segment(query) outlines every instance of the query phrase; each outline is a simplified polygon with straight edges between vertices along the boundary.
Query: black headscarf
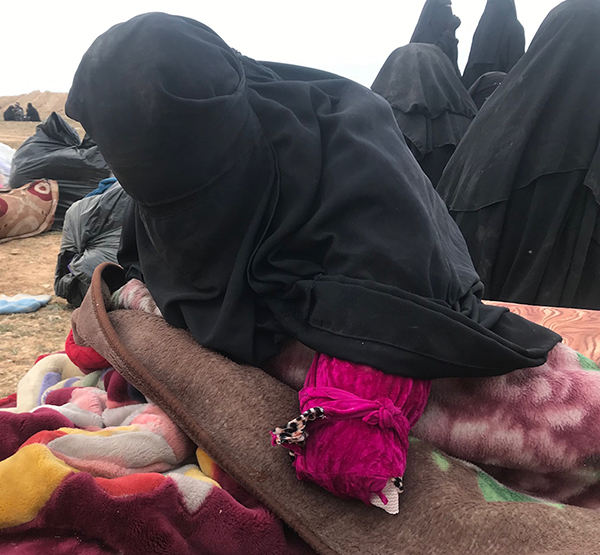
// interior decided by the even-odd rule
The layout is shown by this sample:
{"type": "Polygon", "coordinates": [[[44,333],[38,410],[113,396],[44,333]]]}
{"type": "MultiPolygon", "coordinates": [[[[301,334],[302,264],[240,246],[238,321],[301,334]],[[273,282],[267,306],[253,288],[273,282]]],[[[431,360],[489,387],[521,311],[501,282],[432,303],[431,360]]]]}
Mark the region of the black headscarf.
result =
{"type": "Polygon", "coordinates": [[[417,160],[421,160],[435,149],[447,146],[456,147],[466,132],[477,111],[473,101],[459,79],[446,56],[435,46],[427,44],[411,44],[395,50],[388,58],[379,72],[371,88],[390,103],[399,126],[409,143],[417,160]]]}
{"type": "Polygon", "coordinates": [[[488,0],[485,9],[474,35],[468,61],[463,76],[463,84],[468,90],[482,74],[494,71],[509,72],[523,55],[525,50],[525,37],[524,30],[517,18],[515,0],[488,0]]]}
{"type": "Polygon", "coordinates": [[[479,77],[472,86],[468,90],[469,94],[472,98],[478,110],[479,110],[488,99],[497,89],[505,79],[507,73],[496,71],[486,73],[479,77]]]}
{"type": "Polygon", "coordinates": [[[144,279],[168,322],[189,329],[198,342],[246,363],[258,364],[276,353],[283,338],[290,335],[315,350],[393,373],[424,378],[454,375],[488,375],[541,364],[559,336],[503,310],[483,306],[478,299],[481,287],[458,229],[405,146],[388,104],[369,90],[349,80],[318,71],[275,64],[271,68],[234,53],[212,30],[193,20],[161,14],[146,14],[114,27],[97,39],[83,58],[67,101],[67,114],[81,122],[100,147],[114,173],[135,202],[134,237],[123,237],[129,260],[137,258],[144,279]]]}
{"type": "MultiPolygon", "coordinates": [[[[554,9],[543,22],[528,51],[481,110],[447,167],[438,189],[465,234],[476,265],[487,287],[496,281],[489,291],[501,291],[507,280],[493,278],[502,270],[496,260],[504,250],[527,234],[539,248],[523,246],[523,260],[543,259],[555,247],[562,249],[562,267],[568,267],[576,245],[561,247],[561,235],[551,235],[548,230],[553,223],[552,211],[560,209],[562,215],[557,216],[558,233],[577,232],[582,222],[574,222],[574,228],[566,223],[578,191],[587,190],[590,201],[589,209],[596,213],[600,198],[600,89],[598,79],[600,72],[600,42],[597,37],[600,26],[600,2],[596,0],[567,0],[554,9]],[[547,193],[533,205],[534,198],[525,198],[525,188],[542,180],[551,179],[546,186],[547,193]],[[497,207],[499,220],[492,218],[490,211],[497,207]],[[516,211],[530,210],[517,217],[516,211]],[[533,213],[538,214],[540,221],[534,221],[533,213]],[[515,237],[509,241],[508,233],[514,233],[515,237]],[[514,199],[524,197],[520,204],[514,199]]],[[[514,290],[537,290],[537,278],[531,270],[526,276],[520,276],[514,290]]],[[[576,275],[582,270],[572,263],[569,271],[576,275]]],[[[554,283],[559,284],[558,270],[554,267],[554,283]]],[[[543,195],[543,189],[527,195],[543,195]]],[[[600,298],[599,290],[595,295],[597,306],[600,298]]]]}
{"type": "Polygon", "coordinates": [[[412,43],[424,43],[438,46],[447,56],[450,60],[455,72],[460,75],[458,67],[458,41],[455,36],[454,29],[449,28],[453,15],[451,0],[426,0],[420,16],[410,41],[412,43]]]}

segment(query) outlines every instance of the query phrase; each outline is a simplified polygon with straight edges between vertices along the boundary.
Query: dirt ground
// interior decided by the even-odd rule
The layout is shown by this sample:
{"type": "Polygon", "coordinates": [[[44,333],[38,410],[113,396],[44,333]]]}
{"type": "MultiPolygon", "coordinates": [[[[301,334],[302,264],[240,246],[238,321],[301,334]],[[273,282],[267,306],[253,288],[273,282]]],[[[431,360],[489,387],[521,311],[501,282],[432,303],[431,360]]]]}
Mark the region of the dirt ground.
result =
{"type": "MultiPolygon", "coordinates": [[[[62,350],[69,330],[72,310],[65,301],[53,295],[54,273],[62,236],[61,232],[49,232],[35,237],[14,240],[0,245],[0,294],[11,295],[20,293],[36,295],[43,294],[52,294],[52,299],[50,303],[36,312],[27,314],[0,315],[0,398],[16,391],[16,387],[20,379],[31,367],[39,355],[62,350]]],[[[8,122],[0,121],[0,141],[12,147],[16,148],[35,131],[36,123],[22,122],[8,122]]],[[[65,93],[48,93],[55,96],[46,96],[47,106],[54,107],[64,105],[65,93]]],[[[2,102],[6,98],[0,98],[0,105],[5,106],[2,102]]],[[[14,98],[27,98],[29,94],[14,98]]],[[[81,127],[77,130],[82,135],[81,127]]],[[[41,112],[42,117],[48,115],[41,112]]]]}
{"type": "Polygon", "coordinates": [[[23,314],[0,315],[0,399],[15,391],[19,380],[31,367],[39,355],[62,350],[69,330],[72,310],[65,301],[53,295],[54,272],[61,241],[61,232],[50,232],[34,237],[15,240],[0,245],[0,293],[10,295],[21,293],[36,295],[47,294],[52,295],[52,300],[48,305],[33,313],[23,314]]]}

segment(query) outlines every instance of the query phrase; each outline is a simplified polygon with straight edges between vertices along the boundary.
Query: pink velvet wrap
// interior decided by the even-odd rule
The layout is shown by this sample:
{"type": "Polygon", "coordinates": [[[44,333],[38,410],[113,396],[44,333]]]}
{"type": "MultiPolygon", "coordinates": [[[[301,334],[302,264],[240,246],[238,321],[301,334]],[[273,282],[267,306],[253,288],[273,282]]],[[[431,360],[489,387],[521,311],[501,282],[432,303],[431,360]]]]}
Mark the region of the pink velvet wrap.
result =
{"type": "Polygon", "coordinates": [[[294,465],[299,479],[310,479],[339,497],[359,499],[371,505],[373,495],[379,496],[383,503],[387,503],[383,490],[391,479],[402,478],[406,467],[409,432],[424,411],[432,382],[386,374],[367,366],[352,363],[317,353],[299,396],[301,412],[321,407],[322,417],[307,423],[309,439],[298,443],[277,440],[278,435],[274,433],[274,443],[280,443],[295,454],[294,465]]]}

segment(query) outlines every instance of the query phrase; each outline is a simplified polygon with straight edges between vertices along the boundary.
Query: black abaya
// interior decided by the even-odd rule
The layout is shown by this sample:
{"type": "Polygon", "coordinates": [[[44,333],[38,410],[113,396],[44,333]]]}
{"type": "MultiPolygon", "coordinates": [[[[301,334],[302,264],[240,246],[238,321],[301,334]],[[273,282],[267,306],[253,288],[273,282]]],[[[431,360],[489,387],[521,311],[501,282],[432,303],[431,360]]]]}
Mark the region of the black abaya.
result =
{"type": "Polygon", "coordinates": [[[463,82],[466,89],[470,88],[481,75],[494,71],[509,72],[524,54],[525,48],[525,37],[524,30],[517,18],[515,0],[488,0],[483,14],[474,35],[468,61],[463,74],[463,82]]]}
{"type": "Polygon", "coordinates": [[[600,69],[600,44],[597,39],[597,30],[600,26],[600,3],[595,0],[568,0],[552,11],[541,26],[528,51],[497,91],[484,106],[448,165],[438,188],[465,237],[475,265],[486,287],[486,298],[532,304],[600,309],[600,287],[597,283],[600,267],[599,231],[600,197],[599,161],[600,95],[597,79],[600,69]]]}
{"type": "Polygon", "coordinates": [[[80,63],[67,103],[67,114],[81,122],[99,146],[116,177],[135,202],[131,220],[124,228],[125,262],[138,268],[168,323],[189,329],[198,342],[240,361],[257,365],[276,353],[285,337],[292,337],[319,352],[403,376],[426,378],[456,375],[490,375],[541,364],[560,337],[509,312],[480,303],[481,285],[459,231],[406,147],[387,102],[369,90],[349,80],[320,71],[279,64],[260,64],[235,53],[212,30],[193,20],[161,14],[146,14],[111,29],[95,41],[80,63]]]}
{"type": "Polygon", "coordinates": [[[398,124],[406,139],[409,148],[432,183],[436,187],[444,169],[455,149],[466,132],[477,112],[475,105],[459,79],[445,55],[436,46],[425,44],[410,44],[392,52],[382,67],[371,88],[386,99],[391,105],[398,124]]]}

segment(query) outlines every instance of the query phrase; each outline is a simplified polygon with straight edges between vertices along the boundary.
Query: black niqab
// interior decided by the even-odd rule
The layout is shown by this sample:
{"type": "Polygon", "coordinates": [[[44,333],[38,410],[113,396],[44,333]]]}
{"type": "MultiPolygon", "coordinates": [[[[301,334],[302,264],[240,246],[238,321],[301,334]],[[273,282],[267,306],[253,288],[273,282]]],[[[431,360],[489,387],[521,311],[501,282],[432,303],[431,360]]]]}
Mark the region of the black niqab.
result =
{"type": "Polygon", "coordinates": [[[474,35],[468,61],[463,76],[463,84],[468,90],[482,74],[494,71],[509,72],[523,55],[525,50],[525,37],[524,30],[517,18],[515,0],[488,0],[483,14],[474,35]]]}
{"type": "Polygon", "coordinates": [[[405,146],[388,104],[369,90],[349,80],[306,68],[261,64],[236,54],[211,29],[191,19],[149,13],[112,28],[94,42],[78,68],[67,104],[67,114],[81,122],[100,147],[120,183],[135,201],[134,222],[125,225],[124,252],[134,261],[168,322],[189,329],[199,343],[256,366],[275,353],[287,335],[318,351],[397,374],[425,378],[455,375],[489,375],[541,364],[559,336],[501,309],[483,306],[478,299],[481,287],[457,227],[405,146]]]}
{"type": "Polygon", "coordinates": [[[475,264],[485,284],[488,298],[518,302],[600,309],[600,290],[596,278],[600,274],[598,208],[600,201],[600,89],[597,78],[600,73],[600,43],[597,38],[600,27],[600,3],[596,0],[567,0],[553,10],[542,24],[528,51],[481,110],[448,165],[438,188],[465,236],[475,264]]]}
{"type": "Polygon", "coordinates": [[[453,13],[451,5],[451,0],[426,0],[420,16],[410,41],[412,43],[424,43],[438,46],[446,55],[449,58],[456,73],[460,76],[460,71],[458,67],[458,41],[449,27],[450,22],[453,17],[453,13]]]}
{"type": "Polygon", "coordinates": [[[472,98],[478,110],[480,110],[483,105],[499,87],[506,77],[506,73],[497,71],[493,72],[489,72],[484,74],[476,80],[474,84],[469,88],[468,93],[472,98]]]}
{"type": "Polygon", "coordinates": [[[410,44],[392,52],[382,67],[371,87],[373,91],[381,95],[390,103],[399,126],[406,138],[410,148],[435,187],[445,165],[467,130],[477,111],[473,101],[465,89],[446,56],[435,46],[427,44],[410,44]],[[443,148],[447,156],[443,159],[441,168],[436,164],[429,172],[428,155],[435,150],[443,148]]]}

